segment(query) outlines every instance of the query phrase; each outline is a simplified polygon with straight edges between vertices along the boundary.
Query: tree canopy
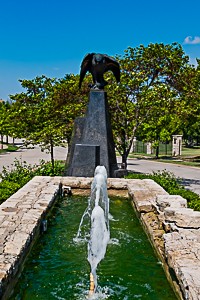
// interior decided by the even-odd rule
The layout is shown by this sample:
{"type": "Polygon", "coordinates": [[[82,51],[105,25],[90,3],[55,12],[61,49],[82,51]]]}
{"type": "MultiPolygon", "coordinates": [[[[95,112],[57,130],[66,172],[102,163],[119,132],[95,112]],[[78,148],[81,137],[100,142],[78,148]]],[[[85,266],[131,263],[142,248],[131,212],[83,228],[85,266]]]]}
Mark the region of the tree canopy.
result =
{"type": "Polygon", "coordinates": [[[85,107],[84,98],[81,97],[78,89],[78,76],[72,75],[67,75],[62,79],[49,78],[45,76],[37,77],[31,80],[20,80],[22,86],[26,91],[22,93],[10,96],[13,101],[12,108],[12,119],[16,126],[16,130],[15,132],[18,137],[26,138],[26,144],[39,144],[42,149],[48,149],[51,154],[52,166],[54,161],[53,154],[53,147],[61,144],[63,140],[69,141],[73,125],[73,121],[75,117],[83,112],[85,107]]]}
{"type": "Polygon", "coordinates": [[[124,56],[117,56],[121,67],[121,82],[117,87],[113,82],[112,78],[110,77],[109,95],[112,121],[117,149],[121,155],[125,164],[131,148],[134,137],[138,135],[144,140],[148,141],[152,141],[156,144],[159,140],[168,140],[172,134],[179,130],[181,121],[182,108],[186,107],[182,97],[188,98],[188,92],[191,85],[188,81],[188,74],[194,71],[193,67],[189,65],[189,58],[185,54],[181,46],[174,42],[172,45],[156,44],[149,44],[146,48],[142,45],[135,48],[128,47],[124,52],[124,56]]]}
{"type": "MultiPolygon", "coordinates": [[[[112,73],[108,72],[106,76],[109,83],[107,87],[109,106],[116,148],[122,157],[122,161],[125,165],[131,148],[134,137],[139,137],[144,141],[150,141],[156,147],[160,141],[166,141],[170,139],[172,134],[178,133],[189,134],[200,133],[199,120],[200,106],[199,102],[200,72],[200,63],[199,59],[197,68],[189,64],[189,58],[178,43],[166,45],[157,43],[146,46],[142,45],[134,48],[128,47],[123,54],[115,57],[119,62],[121,70],[121,82],[117,85],[112,73]]],[[[86,76],[80,90],[79,86],[79,75],[67,74],[64,78],[58,79],[39,76],[31,80],[19,80],[25,91],[11,96],[12,104],[9,110],[9,132],[18,137],[26,138],[27,143],[40,144],[42,148],[49,149],[53,161],[53,146],[61,144],[63,140],[70,141],[74,120],[77,116],[81,116],[85,113],[89,90],[88,85],[91,81],[91,75],[86,76]]],[[[0,122],[1,132],[3,127],[0,122]]]]}

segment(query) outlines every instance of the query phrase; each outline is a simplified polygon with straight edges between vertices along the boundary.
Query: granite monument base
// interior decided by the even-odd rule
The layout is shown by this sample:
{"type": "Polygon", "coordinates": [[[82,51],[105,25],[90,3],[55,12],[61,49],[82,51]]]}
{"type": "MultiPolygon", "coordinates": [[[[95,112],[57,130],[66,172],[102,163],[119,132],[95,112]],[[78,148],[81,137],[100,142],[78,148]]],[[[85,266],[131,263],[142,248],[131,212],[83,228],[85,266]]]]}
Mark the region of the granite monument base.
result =
{"type": "Polygon", "coordinates": [[[98,90],[91,90],[89,96],[89,101],[86,116],[80,120],[75,122],[75,128],[70,147],[70,151],[67,159],[66,174],[68,176],[82,176],[86,177],[88,173],[93,175],[90,176],[93,176],[96,165],[104,165],[107,171],[108,177],[115,177],[116,170],[118,169],[115,151],[115,147],[113,138],[108,109],[107,96],[106,92],[98,90]],[[83,161],[84,157],[87,157],[87,167],[83,166],[83,161]],[[95,148],[99,146],[99,162],[98,160],[97,155],[98,150],[95,148]],[[88,154],[82,153],[89,150],[88,154]],[[86,175],[86,168],[88,170],[86,175]],[[95,146],[90,148],[89,146],[95,146]]]}
{"type": "Polygon", "coordinates": [[[93,177],[95,168],[100,164],[100,147],[101,146],[97,145],[76,144],[75,146],[73,159],[72,164],[72,169],[71,171],[73,175],[71,176],[79,177],[77,176],[86,177],[93,177]]]}

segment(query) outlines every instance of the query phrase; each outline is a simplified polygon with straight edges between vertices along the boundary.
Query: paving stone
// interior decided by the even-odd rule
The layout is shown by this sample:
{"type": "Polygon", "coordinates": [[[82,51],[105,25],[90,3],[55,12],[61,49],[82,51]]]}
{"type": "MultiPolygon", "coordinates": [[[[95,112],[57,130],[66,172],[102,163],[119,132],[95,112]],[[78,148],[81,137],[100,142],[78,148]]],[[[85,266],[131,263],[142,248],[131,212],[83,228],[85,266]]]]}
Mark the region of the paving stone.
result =
{"type": "Polygon", "coordinates": [[[163,212],[166,207],[181,208],[181,207],[186,208],[187,206],[187,200],[178,195],[157,195],[156,200],[156,202],[159,208],[159,210],[163,212]]]}
{"type": "Polygon", "coordinates": [[[200,228],[200,212],[196,211],[191,210],[193,209],[185,208],[168,207],[164,209],[164,213],[166,221],[170,222],[174,222],[177,226],[185,228],[200,228]]]}

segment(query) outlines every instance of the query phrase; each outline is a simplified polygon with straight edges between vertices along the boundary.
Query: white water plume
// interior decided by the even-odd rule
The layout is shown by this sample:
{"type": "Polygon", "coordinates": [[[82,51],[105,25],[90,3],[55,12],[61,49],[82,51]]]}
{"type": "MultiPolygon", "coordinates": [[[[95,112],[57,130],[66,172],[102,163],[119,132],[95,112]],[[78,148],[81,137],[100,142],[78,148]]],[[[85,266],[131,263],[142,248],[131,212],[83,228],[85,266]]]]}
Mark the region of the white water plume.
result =
{"type": "Polygon", "coordinates": [[[109,231],[109,200],[107,192],[107,175],[106,168],[103,166],[97,166],[94,173],[94,177],[93,181],[91,185],[91,207],[93,208],[98,205],[104,210],[104,216],[105,214],[106,223],[109,231]]]}
{"type": "Polygon", "coordinates": [[[78,230],[76,237],[72,240],[76,243],[77,243],[81,242],[86,241],[87,237],[88,236],[82,236],[82,231],[83,223],[86,217],[89,221],[91,216],[90,210],[91,212],[91,202],[89,197],[88,201],[88,205],[81,218],[81,219],[78,230]]]}
{"type": "Polygon", "coordinates": [[[94,280],[94,292],[97,288],[97,279],[96,270],[99,263],[104,257],[106,252],[107,245],[109,241],[110,237],[109,224],[109,217],[108,219],[109,211],[109,199],[107,193],[107,174],[106,170],[104,166],[99,166],[95,168],[94,178],[91,187],[91,206],[94,207],[91,214],[91,222],[90,239],[88,245],[88,260],[90,264],[91,268],[91,272],[94,280]]]}
{"type": "Polygon", "coordinates": [[[97,289],[97,277],[96,273],[97,267],[100,262],[105,256],[106,252],[107,245],[110,239],[109,220],[109,200],[107,192],[107,174],[106,170],[104,166],[97,166],[94,173],[94,177],[93,181],[91,185],[91,195],[88,201],[88,206],[83,215],[80,223],[78,232],[76,237],[74,240],[76,243],[81,237],[81,227],[86,216],[90,216],[90,225],[91,223],[90,232],[90,238],[88,244],[88,261],[90,264],[91,269],[92,283],[94,280],[94,287],[92,293],[93,297],[97,289]]]}
{"type": "Polygon", "coordinates": [[[91,217],[91,223],[90,240],[88,244],[88,260],[90,264],[91,268],[91,272],[93,275],[95,288],[96,290],[97,285],[97,281],[96,270],[99,263],[104,257],[106,252],[107,245],[109,241],[110,235],[108,230],[106,226],[105,218],[103,209],[99,206],[98,205],[93,209],[91,217]]]}

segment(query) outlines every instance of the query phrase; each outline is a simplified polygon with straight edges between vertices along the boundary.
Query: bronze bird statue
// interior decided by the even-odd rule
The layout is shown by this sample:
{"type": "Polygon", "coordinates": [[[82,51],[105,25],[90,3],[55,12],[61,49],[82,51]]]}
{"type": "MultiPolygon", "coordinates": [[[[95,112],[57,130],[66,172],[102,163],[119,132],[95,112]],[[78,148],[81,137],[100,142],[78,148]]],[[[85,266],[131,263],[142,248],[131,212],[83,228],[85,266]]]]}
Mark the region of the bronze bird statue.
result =
{"type": "Polygon", "coordinates": [[[95,89],[103,89],[105,85],[109,84],[104,80],[103,74],[108,71],[112,71],[115,77],[117,82],[120,82],[120,67],[118,62],[113,58],[105,54],[92,53],[88,53],[84,58],[81,65],[80,76],[79,84],[79,88],[81,88],[81,85],[84,78],[87,72],[91,73],[92,75],[93,80],[93,84],[90,84],[89,87],[95,89]]]}

